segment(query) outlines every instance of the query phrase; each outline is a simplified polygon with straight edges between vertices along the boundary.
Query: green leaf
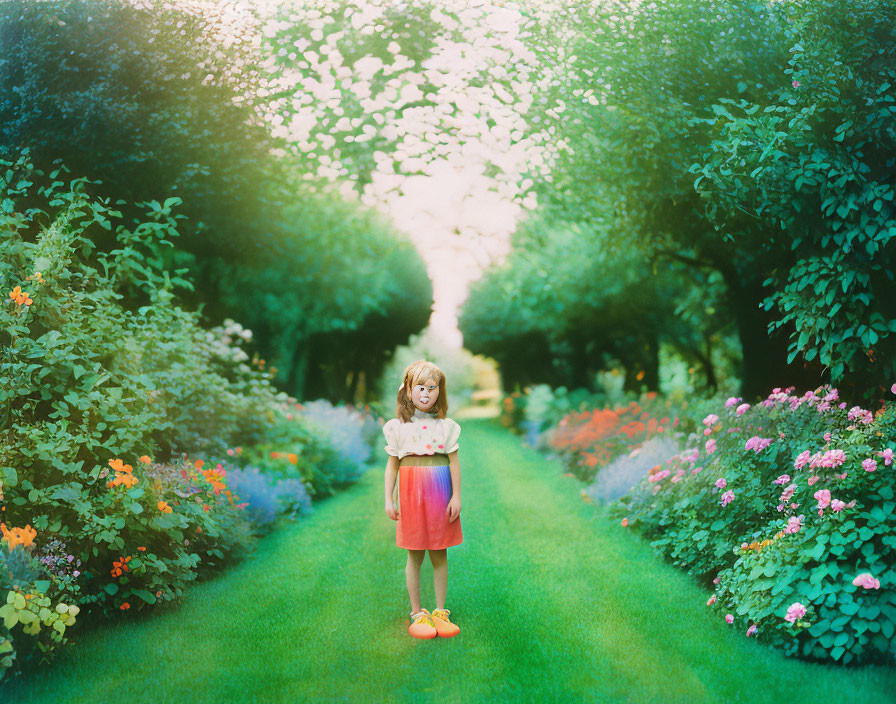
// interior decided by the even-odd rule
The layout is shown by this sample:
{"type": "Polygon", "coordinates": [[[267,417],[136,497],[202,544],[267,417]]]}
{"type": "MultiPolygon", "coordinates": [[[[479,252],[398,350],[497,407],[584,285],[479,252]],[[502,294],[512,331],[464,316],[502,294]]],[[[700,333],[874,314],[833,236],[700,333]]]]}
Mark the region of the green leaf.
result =
{"type": "Polygon", "coordinates": [[[114,583],[108,583],[104,586],[104,590],[110,595],[115,595],[119,590],[118,584],[114,583]]]}
{"type": "Polygon", "coordinates": [[[138,596],[142,599],[147,603],[152,604],[156,603],[156,599],[155,595],[150,592],[146,590],[140,589],[131,590],[134,595],[138,596]]]}

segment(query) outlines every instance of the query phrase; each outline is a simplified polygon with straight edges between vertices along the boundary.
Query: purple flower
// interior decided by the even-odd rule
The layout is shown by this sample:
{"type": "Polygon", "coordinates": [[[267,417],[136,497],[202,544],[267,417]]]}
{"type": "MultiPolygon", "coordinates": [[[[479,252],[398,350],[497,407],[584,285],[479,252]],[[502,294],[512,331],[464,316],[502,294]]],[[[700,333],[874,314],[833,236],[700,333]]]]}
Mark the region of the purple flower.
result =
{"type": "Polygon", "coordinates": [[[723,478],[719,478],[715,483],[714,485],[719,488],[725,488],[727,485],[727,480],[723,478]]]}

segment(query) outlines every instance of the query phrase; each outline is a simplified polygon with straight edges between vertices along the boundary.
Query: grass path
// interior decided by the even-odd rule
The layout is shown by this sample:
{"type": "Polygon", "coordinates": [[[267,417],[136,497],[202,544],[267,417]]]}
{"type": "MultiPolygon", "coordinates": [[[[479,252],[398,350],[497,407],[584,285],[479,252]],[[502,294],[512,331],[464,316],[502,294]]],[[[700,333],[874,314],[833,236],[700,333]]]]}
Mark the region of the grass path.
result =
{"type": "MultiPolygon", "coordinates": [[[[351,489],[316,506],[314,514],[265,538],[251,557],[217,577],[190,587],[183,602],[139,621],[93,627],[41,674],[0,687],[1,702],[192,702],[564,702],[813,702],[834,691],[858,701],[887,701],[896,687],[896,673],[881,667],[852,670],[791,660],[742,635],[744,628],[729,626],[704,604],[709,595],[686,575],[659,560],[647,544],[581,499],[576,482],[491,420],[465,420],[461,440],[464,544],[448,549],[448,606],[462,633],[451,639],[416,640],[406,634],[408,601],[404,573],[406,553],[394,545],[395,525],[383,512],[383,462],[351,489]]],[[[427,557],[422,574],[423,606],[434,608],[431,564],[427,557]]]]}

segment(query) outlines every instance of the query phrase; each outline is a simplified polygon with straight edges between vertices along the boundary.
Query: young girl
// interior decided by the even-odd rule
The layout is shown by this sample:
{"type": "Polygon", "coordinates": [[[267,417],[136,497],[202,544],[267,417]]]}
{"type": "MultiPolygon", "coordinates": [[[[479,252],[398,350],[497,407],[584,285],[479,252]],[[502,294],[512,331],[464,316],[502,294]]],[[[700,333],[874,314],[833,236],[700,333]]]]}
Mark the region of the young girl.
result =
{"type": "Polygon", "coordinates": [[[385,474],[385,512],[396,522],[396,545],[407,550],[406,580],[412,608],[409,634],[415,638],[452,637],[461,630],[449,620],[450,611],[444,608],[447,589],[447,548],[462,543],[463,539],[459,515],[461,510],[460,471],[457,455],[460,426],[447,416],[446,377],[438,367],[424,360],[419,360],[406,367],[397,398],[397,416],[384,424],[383,430],[387,443],[385,449],[389,456],[385,474]],[[420,606],[420,572],[427,549],[433,568],[437,608],[431,613],[420,606]],[[399,508],[394,507],[393,496],[397,474],[399,508]]]}

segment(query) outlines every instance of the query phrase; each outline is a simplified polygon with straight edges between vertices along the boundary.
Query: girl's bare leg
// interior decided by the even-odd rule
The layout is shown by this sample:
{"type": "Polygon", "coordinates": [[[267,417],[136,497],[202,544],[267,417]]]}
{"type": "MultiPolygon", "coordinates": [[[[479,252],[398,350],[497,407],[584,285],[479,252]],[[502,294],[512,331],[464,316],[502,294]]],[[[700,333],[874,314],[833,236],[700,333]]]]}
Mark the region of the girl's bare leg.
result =
{"type": "Polygon", "coordinates": [[[420,581],[421,568],[425,555],[426,550],[408,550],[408,558],[406,566],[406,575],[407,587],[412,609],[412,613],[416,613],[421,610],[420,581]]]}
{"type": "Polygon", "coordinates": [[[433,566],[435,596],[437,609],[443,609],[445,606],[447,590],[447,548],[439,550],[430,550],[429,553],[431,562],[433,566]]]}

